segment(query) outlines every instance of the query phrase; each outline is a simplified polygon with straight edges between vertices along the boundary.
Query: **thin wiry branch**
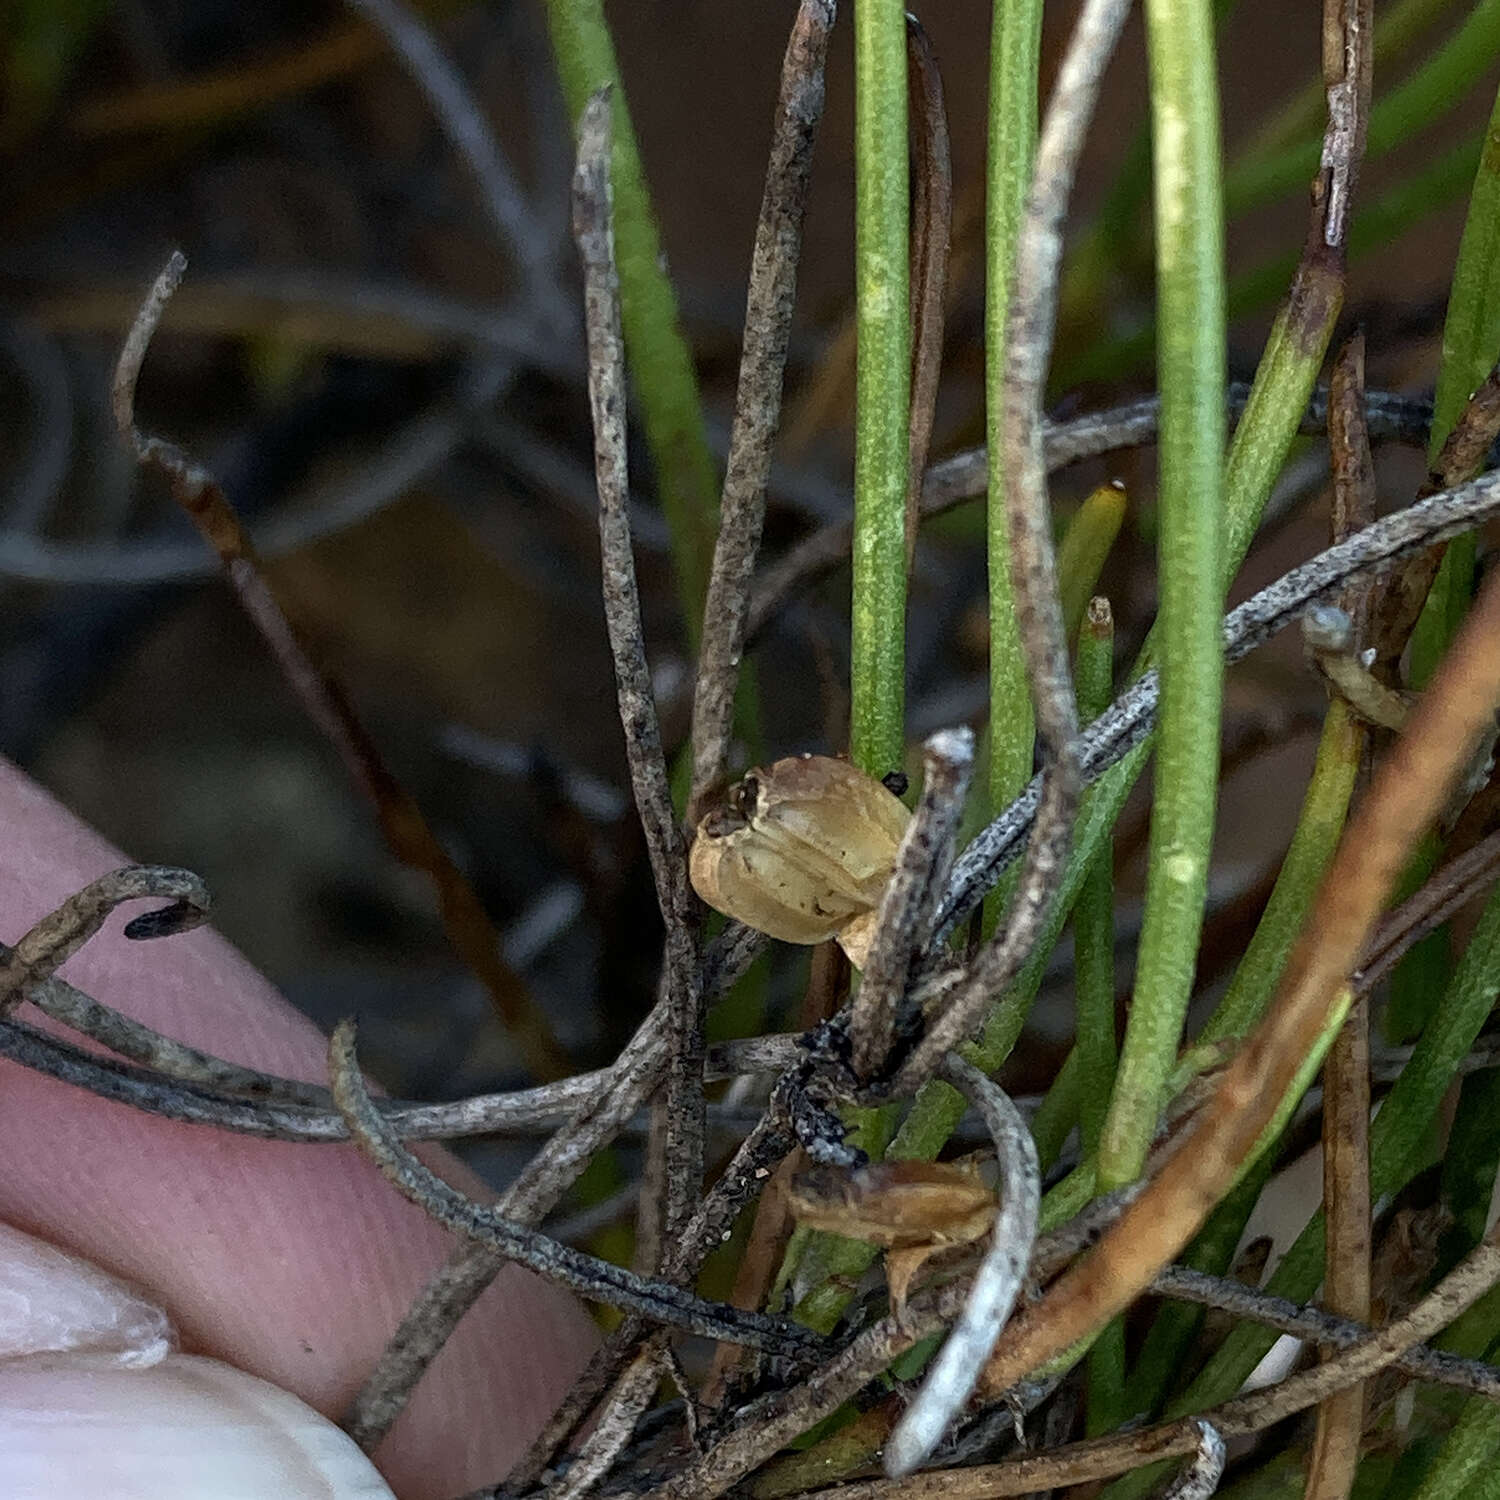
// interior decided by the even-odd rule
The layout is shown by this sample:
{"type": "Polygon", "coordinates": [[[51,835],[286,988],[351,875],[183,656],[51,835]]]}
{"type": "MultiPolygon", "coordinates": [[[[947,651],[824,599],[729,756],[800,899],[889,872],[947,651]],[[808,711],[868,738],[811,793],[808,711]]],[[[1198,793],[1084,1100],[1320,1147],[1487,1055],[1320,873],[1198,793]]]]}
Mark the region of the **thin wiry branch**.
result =
{"type": "MultiPolygon", "coordinates": [[[[793,1145],[784,1098],[788,1080],[782,1079],[762,1119],[744,1141],[721,1178],[708,1193],[680,1237],[668,1247],[662,1273],[674,1283],[688,1283],[696,1275],[710,1251],[719,1244],[739,1211],[769,1179],[772,1168],[793,1145]]],[[[615,1378],[646,1330],[643,1319],[630,1314],[575,1381],[565,1400],[507,1478],[506,1489],[515,1492],[533,1483],[581,1423],[611,1379],[615,1378]]]]}
{"type": "Polygon", "coordinates": [[[94,880],[33,925],[0,960],[0,1019],[9,1012],[100,930],[113,911],[125,901],[168,898],[170,905],[136,916],[123,928],[126,938],[148,940],[189,931],[209,918],[210,894],[199,877],[186,870],[163,866],[128,866],[94,880]]]}
{"type": "Polygon", "coordinates": [[[562,1479],[547,1489],[548,1500],[581,1500],[604,1480],[630,1441],[640,1417],[654,1399],[664,1370],[664,1342],[658,1337],[650,1340],[616,1382],[599,1420],[570,1463],[562,1479]]]}
{"type": "MultiPolygon", "coordinates": [[[[121,1055],[173,1080],[243,1097],[240,1102],[261,1099],[322,1109],[332,1121],[334,1114],[326,1088],[244,1067],[167,1037],[54,976],[27,984],[26,999],[43,1013],[121,1055]]],[[[0,961],[9,960],[15,950],[0,942],[0,961]]]]}
{"type": "Polygon", "coordinates": [[[592,412],[605,614],[631,780],[666,930],[663,983],[670,1014],[670,1052],[665,1095],[661,1202],[645,1205],[668,1240],[681,1229],[699,1195],[703,1178],[702,1002],[697,961],[695,908],[689,887],[684,843],[675,815],[645,646],[628,516],[625,367],[619,288],[614,252],[610,174],[611,114],[607,92],[600,92],[585,107],[578,126],[578,157],[573,182],[573,230],[583,268],[589,393],[592,412]]]}
{"type": "MultiPolygon", "coordinates": [[[[1500,366],[1496,366],[1470,398],[1447,437],[1417,498],[1459,485],[1480,473],[1500,429],[1500,366]]],[[[1377,671],[1390,676],[1423,607],[1445,550],[1436,546],[1413,558],[1387,583],[1378,602],[1372,643],[1376,649],[1377,671]]]]}
{"type": "Polygon", "coordinates": [[[914,1298],[907,1306],[904,1326],[891,1315],[865,1329],[803,1383],[765,1395],[744,1410],[735,1426],[720,1440],[655,1491],[661,1500],[711,1500],[857,1393],[911,1345],[941,1328],[959,1310],[963,1289],[948,1287],[914,1298]]]}
{"type": "MultiPolygon", "coordinates": [[[[1153,1281],[1151,1291],[1158,1295],[1218,1309],[1235,1317],[1257,1322],[1289,1335],[1336,1349],[1347,1349],[1373,1333],[1365,1324],[1336,1316],[1313,1306],[1304,1307],[1233,1280],[1175,1265],[1165,1268],[1153,1281]]],[[[1394,1368],[1419,1379],[1500,1401],[1500,1367],[1419,1346],[1409,1349],[1392,1362],[1394,1368]]]]}
{"type": "MultiPolygon", "coordinates": [[[[1370,1319],[1372,1226],[1369,1166],[1370,1086],[1369,1001],[1356,996],[1342,1029],[1331,1045],[1324,1065],[1323,1162],[1326,1233],[1324,1300],[1331,1312],[1364,1322],[1370,1319]]],[[[1346,341],[1334,363],[1330,409],[1330,447],[1335,484],[1334,541],[1373,518],[1376,497],[1373,463],[1360,400],[1364,382],[1364,339],[1358,332],[1346,341]]],[[[1347,1500],[1356,1477],[1365,1420],[1365,1392],[1355,1384],[1319,1406],[1304,1500],[1347,1500]]],[[[1341,20],[1350,55],[1330,80],[1330,135],[1335,117],[1334,98],[1343,77],[1368,52],[1371,0],[1326,0],[1325,23],[1341,20]]],[[[1347,590],[1353,611],[1362,619],[1368,617],[1368,586],[1347,590]]],[[[1363,753],[1365,734],[1356,732],[1348,753],[1355,764],[1363,753]]],[[[1368,103],[1368,76],[1360,100],[1368,103]]]]}
{"type": "Polygon", "coordinates": [[[943,731],[929,738],[924,747],[924,780],[920,798],[897,852],[894,871],[883,896],[873,941],[852,1008],[850,1023],[855,1073],[864,1080],[879,1077],[890,1051],[897,1007],[904,997],[914,958],[925,947],[938,894],[947,878],[973,766],[974,745],[972,732],[966,728],[943,731]]]}
{"type": "MultiPolygon", "coordinates": [[[[673,1008],[669,999],[658,1002],[603,1078],[579,1105],[571,1119],[551,1137],[501,1199],[496,1210],[512,1223],[533,1227],[546,1217],[594,1156],[659,1088],[667,1068],[673,1008]]],[[[343,1425],[365,1450],[372,1450],[399,1414],[415,1385],[460,1320],[509,1258],[503,1246],[468,1238],[451,1251],[448,1260],[414,1302],[375,1367],[358,1392],[343,1425]]]]}
{"type": "Polygon", "coordinates": [[[914,137],[911,241],[910,250],[911,360],[908,481],[905,512],[906,565],[910,572],[914,555],[941,369],[953,199],[951,148],[941,77],[932,47],[918,19],[909,12],[906,17],[909,108],[914,137]]]}
{"type": "Polygon", "coordinates": [[[1493,1246],[1493,1234],[1404,1317],[1341,1351],[1334,1359],[1279,1383],[1188,1417],[1081,1442],[1044,1453],[971,1468],[921,1473],[902,1479],[849,1484],[809,1493],[806,1500],[987,1500],[1105,1479],[1159,1460],[1196,1453],[1202,1440],[1201,1421],[1208,1420],[1225,1440],[1262,1431],[1325,1399],[1331,1392],[1374,1375],[1452,1321],[1500,1278],[1500,1251],[1493,1246]]]}
{"type": "Polygon", "coordinates": [[[1413,944],[1437,928],[1492,883],[1500,872],[1500,831],[1496,831],[1469,850],[1444,864],[1406,901],[1389,913],[1377,928],[1351,981],[1358,995],[1369,995],[1413,944]]]}
{"type": "MultiPolygon", "coordinates": [[[[1157,436],[1159,397],[1149,396],[1074,418],[1042,421],[1044,459],[1049,475],[1077,461],[1153,442],[1157,436]]],[[[852,535],[850,523],[831,524],[811,534],[763,570],[753,589],[746,631],[746,644],[756,640],[769,622],[796,595],[848,560],[852,535]]],[[[987,451],[982,447],[961,452],[929,467],[924,477],[920,506],[921,519],[933,518],[985,494],[987,481],[987,451]]],[[[1431,402],[1378,391],[1365,395],[1366,414],[1372,438],[1424,446],[1431,421],[1431,402]]],[[[1315,390],[1299,428],[1304,435],[1318,435],[1326,429],[1327,391],[1315,390]]],[[[1231,383],[1226,392],[1226,414],[1231,423],[1237,421],[1246,404],[1249,386],[1231,383]]]]}
{"type": "Polygon", "coordinates": [[[997,1338],[1021,1291],[1037,1234],[1040,1199],[1040,1171],[1030,1129],[1005,1093],[979,1070],[953,1053],[944,1062],[943,1077],[969,1097],[991,1131],[1000,1165],[1002,1198],[989,1246],[971,1284],[962,1312],[929,1370],[921,1388],[896,1427],[885,1449],[885,1469],[894,1478],[914,1471],[928,1458],[972,1393],[997,1338]]]}
{"type": "MultiPolygon", "coordinates": [[[[246,1070],[190,1048],[185,1072],[202,1068],[210,1081],[192,1081],[172,1072],[132,1066],[79,1048],[16,1020],[0,1021],[0,1054],[40,1073],[150,1114],[253,1136],[309,1144],[346,1142],[348,1133],[325,1088],[246,1070]]],[[[446,1140],[485,1135],[548,1132],[577,1123],[581,1110],[592,1131],[601,1128],[593,1112],[606,1097],[615,1099],[607,1120],[613,1122],[630,1095],[619,1093],[616,1066],[533,1089],[475,1096],[451,1102],[428,1104],[381,1099],[377,1105],[401,1140],[446,1140]]],[[[782,1071],[800,1057],[799,1038],[788,1034],[719,1045],[709,1051],[706,1080],[782,1071]]],[[[630,1050],[629,1057],[643,1065],[640,1088],[655,1088],[666,1051],[654,1029],[644,1049],[630,1050]]],[[[55,1014],[69,1025],[99,1002],[74,990],[73,997],[55,1014]]],[[[170,1059],[183,1045],[141,1027],[144,1051],[160,1043],[170,1059]]],[[[106,1027],[78,1027],[106,1045],[113,1045],[106,1027]]],[[[563,1154],[561,1142],[548,1142],[541,1156],[550,1159],[563,1154]]],[[[35,988],[45,998],[64,982],[53,978],[35,988]]],[[[587,1153],[567,1134],[569,1160],[587,1153]]]]}
{"type": "MultiPolygon", "coordinates": [[[[1331,596],[1352,578],[1376,572],[1396,560],[1478,526],[1500,510],[1500,473],[1490,474],[1397,511],[1288,572],[1226,616],[1224,637],[1226,665],[1238,661],[1301,615],[1308,605],[1331,596]]],[[[1042,780],[1035,777],[1022,796],[974,838],[959,858],[939,913],[934,943],[943,941],[970,913],[1016,856],[1036,814],[1042,780]]],[[[1094,779],[1144,741],[1151,733],[1159,687],[1154,671],[1136,682],[1081,735],[1084,779],[1094,779]]]]}
{"type": "Polygon", "coordinates": [[[790,1353],[813,1351],[824,1345],[820,1337],[792,1323],[708,1302],[670,1283],[639,1276],[613,1264],[582,1253],[513,1222],[450,1187],[405,1149],[373,1105],[354,1058],[354,1023],[345,1020],[336,1028],[329,1047],[330,1087],[353,1137],[392,1185],[441,1224],[472,1239],[482,1241],[545,1278],[593,1300],[635,1311],[655,1322],[712,1337],[790,1353]]]}
{"type": "Polygon", "coordinates": [[[1060,67],[1039,138],[1031,188],[1018,237],[1008,319],[1002,426],[1010,482],[1005,493],[1011,576],[1019,635],[1035,710],[1039,742],[1046,756],[1037,813],[1005,927],[980,953],[898,1075],[898,1090],[914,1091],[950,1049],[971,1035],[984,1013],[1024,965],[1040,935],[1064,873],[1082,779],[1077,708],[1058,593],[1041,426],[1041,400],[1054,329],[1064,219],[1087,127],[1092,117],[1102,76],[1130,8],[1128,0],[1090,0],[1081,14],[1060,67]]]}
{"type": "Polygon", "coordinates": [[[750,585],[761,538],[774,443],[779,426],[784,373],[794,307],[802,228],[816,132],[824,102],[824,65],[835,14],[834,0],[801,0],[785,55],[771,148],[752,258],[738,387],[720,510],[720,522],[706,598],[693,712],[693,776],[690,823],[725,778],[750,585]]]}
{"type": "Polygon", "coordinates": [[[144,357],[165,309],[186,268],[186,257],[175,251],[148,293],[122,347],[112,386],[113,417],[121,440],[143,469],[154,470],[167,481],[172,497],[216,553],[239,602],[268,645],[287,682],[306,713],[338,753],[354,781],[373,804],[388,847],[399,861],[426,874],[434,889],[446,934],[465,963],[483,982],[496,1009],[535,1075],[554,1079],[570,1071],[570,1064],[522,981],[503,961],[498,937],[478,897],[431,830],[413,798],[388,769],[340,683],[316,664],[304,630],[284,611],[266,581],[247,533],[214,476],[171,443],[140,432],[135,423],[135,392],[144,357]]]}

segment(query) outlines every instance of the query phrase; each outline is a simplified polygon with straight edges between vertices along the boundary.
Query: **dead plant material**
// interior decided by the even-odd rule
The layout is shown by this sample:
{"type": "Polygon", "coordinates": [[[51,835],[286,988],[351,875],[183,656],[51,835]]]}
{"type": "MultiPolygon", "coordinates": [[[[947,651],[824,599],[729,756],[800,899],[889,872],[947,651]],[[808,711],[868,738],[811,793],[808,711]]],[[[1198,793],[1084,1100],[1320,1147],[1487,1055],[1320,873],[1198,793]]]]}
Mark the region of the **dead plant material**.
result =
{"type": "MultiPolygon", "coordinates": [[[[1361,1322],[1370,1321],[1372,1217],[1369,1171],[1370,1076],[1369,999],[1355,996],[1344,1025],[1333,1042],[1324,1065],[1323,1166],[1326,1231],[1324,1301],[1329,1312],[1361,1322]]],[[[1374,518],[1375,492],[1373,464],[1363,419],[1364,339],[1357,333],[1345,343],[1334,363],[1330,404],[1330,442],[1335,491],[1334,540],[1374,518]]],[[[1303,1500],[1346,1500],[1355,1480],[1365,1423],[1365,1390],[1356,1383],[1320,1404],[1303,1500]]],[[[1368,588],[1353,589],[1351,620],[1368,618],[1368,588]]],[[[1356,765],[1364,750],[1365,735],[1356,730],[1346,749],[1356,765]]],[[[1368,2],[1357,17],[1350,9],[1345,35],[1370,22],[1368,2]]],[[[1329,86],[1337,87],[1342,67],[1329,86]]],[[[1330,13],[1342,0],[1330,0],[1330,13]]]]}
{"type": "Polygon", "coordinates": [[[1373,785],[1348,825],[1269,1013],[1220,1078],[1213,1095],[1187,1130],[1182,1146],[1095,1250],[1056,1284],[1037,1307],[1023,1310],[1003,1337],[986,1377],[986,1389],[998,1394],[1127,1307],[1184,1245],[1234,1180],[1313,1044],[1338,991],[1346,982],[1410,851],[1438,814],[1450,788],[1500,707],[1500,580],[1489,581],[1403,735],[1378,769],[1373,785]]]}
{"type": "Polygon", "coordinates": [[[135,391],[146,351],[186,267],[186,257],[175,251],[145,299],[122,348],[113,383],[113,411],[120,438],[140,466],[163,477],[173,498],[216,553],[239,602],[262,635],[305,712],[338,753],[354,781],[372,802],[388,847],[400,862],[425,874],[433,886],[445,930],[457,954],[483,982],[496,1009],[533,1073],[544,1080],[566,1076],[572,1066],[522,981],[503,960],[498,936],[475,892],[433,834],[416,803],[385,764],[340,683],[318,664],[306,634],[277,600],[260,569],[252,543],[215,478],[169,441],[143,433],[135,424],[135,391]]]}
{"type": "Polygon", "coordinates": [[[170,904],[133,918],[124,928],[125,937],[135,940],[150,940],[191,930],[209,918],[210,900],[205,884],[190,871],[164,866],[128,866],[95,880],[33,925],[0,960],[0,1019],[48,980],[65,961],[95,935],[118,906],[131,900],[168,898],[170,904]]]}
{"type": "Polygon", "coordinates": [[[780,423],[783,382],[795,300],[802,228],[816,132],[824,101],[824,65],[835,12],[834,0],[801,0],[784,60],[772,144],[753,251],[737,393],[712,568],[706,598],[693,712],[693,786],[688,821],[696,824],[713,792],[727,777],[735,698],[749,606],[749,591],[760,543],[773,450],[780,423]]]}

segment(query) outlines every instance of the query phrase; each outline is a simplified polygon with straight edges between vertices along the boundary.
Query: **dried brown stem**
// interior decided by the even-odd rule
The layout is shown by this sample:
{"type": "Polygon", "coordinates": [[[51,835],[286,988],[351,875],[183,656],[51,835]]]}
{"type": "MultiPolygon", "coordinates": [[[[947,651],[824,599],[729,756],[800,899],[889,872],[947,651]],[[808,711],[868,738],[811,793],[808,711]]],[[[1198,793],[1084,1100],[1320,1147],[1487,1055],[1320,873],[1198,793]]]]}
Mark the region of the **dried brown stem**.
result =
{"type": "Polygon", "coordinates": [[[1081,1442],[1045,1453],[972,1468],[921,1473],[904,1479],[849,1484],[807,1493],[807,1500],[985,1500],[1105,1479],[1156,1461],[1195,1452],[1201,1439],[1200,1423],[1206,1418],[1226,1440],[1261,1431],[1325,1399],[1331,1393],[1374,1375],[1460,1315],[1500,1277],[1500,1253],[1488,1239],[1403,1318],[1359,1341],[1327,1362],[1275,1385],[1178,1420],[1081,1442]]]}
{"type": "Polygon", "coordinates": [[[165,866],[127,866],[93,881],[33,925],[0,960],[0,1019],[28,996],[30,991],[48,981],[58,967],[100,930],[113,911],[124,901],[167,898],[171,904],[133,918],[123,930],[127,939],[148,940],[191,930],[209,918],[210,897],[202,881],[189,871],[165,866]]]}
{"type": "Polygon", "coordinates": [[[850,1022],[855,1073],[864,1080],[878,1077],[884,1068],[893,1038],[896,1010],[903,999],[915,957],[925,947],[939,891],[946,882],[973,764],[973,735],[967,728],[944,731],[929,738],[924,747],[923,791],[897,852],[894,872],[884,894],[872,944],[853,1005],[850,1022]]]}
{"type": "MultiPolygon", "coordinates": [[[[1487,455],[1500,432],[1500,366],[1496,367],[1470,398],[1443,445],[1418,498],[1461,484],[1480,473],[1487,455]]],[[[1380,599],[1372,640],[1377,652],[1376,669],[1387,675],[1392,674],[1410,633],[1419,616],[1446,547],[1439,545],[1410,560],[1389,582],[1380,599]]]]}
{"type": "Polygon", "coordinates": [[[1190,1126],[1186,1141],[1095,1250],[1056,1284],[1038,1306],[1022,1311],[1005,1333],[987,1375],[987,1389],[1000,1392],[1122,1311],[1178,1252],[1239,1172],[1319,1034],[1330,1006],[1346,981],[1411,848],[1429,825],[1500,703],[1500,581],[1489,582],[1402,737],[1380,767],[1371,789],[1347,827],[1267,1016],[1220,1078],[1212,1096],[1190,1126]]]}
{"type": "Polygon", "coordinates": [[[659,1335],[651,1339],[617,1380],[596,1425],[571,1461],[563,1478],[547,1489],[548,1500],[581,1500],[604,1480],[633,1435],[638,1420],[653,1400],[664,1370],[665,1341],[659,1335]]]}
{"type": "Polygon", "coordinates": [[[414,800],[386,766],[339,682],[316,664],[306,634],[279,604],[264,578],[247,534],[214,477],[168,441],[142,433],[135,425],[134,394],[147,347],[186,268],[185,257],[175,251],[148,293],[122,348],[113,383],[113,413],[120,437],[141,467],[161,474],[176,501],[217,554],[240,603],[262,635],[305,712],[337,751],[354,781],[373,803],[387,846],[400,862],[423,872],[433,884],[447,937],[463,961],[482,980],[499,1014],[534,1074],[543,1080],[567,1075],[571,1066],[521,979],[503,961],[498,936],[477,896],[433,834],[414,800]]]}
{"type": "Polygon", "coordinates": [[[816,131],[824,101],[824,64],[835,13],[834,0],[801,0],[785,55],[771,147],[752,259],[739,378],[713,562],[706,598],[693,712],[693,783],[688,822],[694,823],[726,776],[750,585],[761,539],[772,454],[780,421],[784,373],[795,299],[802,229],[816,131]]]}
{"type": "Polygon", "coordinates": [[[951,149],[941,76],[929,39],[917,18],[909,12],[906,17],[909,106],[914,146],[910,270],[911,371],[909,425],[909,466],[905,519],[906,564],[909,573],[914,556],[941,370],[953,202],[951,149]]]}
{"type": "Polygon", "coordinates": [[[696,911],[688,882],[685,846],[675,815],[645,646],[628,517],[625,364],[618,278],[614,256],[610,175],[611,113],[607,91],[591,98],[579,121],[577,162],[573,183],[573,231],[583,269],[589,394],[592,412],[605,614],[631,781],[666,930],[663,983],[670,1019],[670,1049],[665,1092],[661,1202],[649,1206],[669,1241],[685,1223],[702,1190],[704,1126],[702,1004],[696,946],[696,911]]]}
{"type": "MultiPolygon", "coordinates": [[[[703,1201],[678,1240],[671,1245],[662,1272],[674,1283],[689,1283],[741,1209],[770,1178],[770,1169],[793,1145],[780,1088],[760,1122],[742,1144],[728,1168],[703,1201]]],[[[634,1315],[627,1316],[576,1381],[556,1413],[507,1478],[507,1490],[521,1491],[534,1482],[587,1415],[600,1395],[628,1360],[646,1330],[645,1321],[634,1315]]]]}
{"type": "MultiPolygon", "coordinates": [[[[1372,1229],[1369,1175],[1370,1057],[1369,1000],[1357,996],[1324,1064],[1323,1165],[1326,1224],[1324,1300],[1331,1313],[1366,1324],[1370,1319],[1372,1229]]],[[[1334,541],[1373,519],[1375,496],[1373,463],[1363,418],[1364,338],[1355,333],[1340,350],[1332,372],[1329,427],[1334,483],[1334,541]]],[[[1303,1500],[1347,1500],[1355,1478],[1364,1428],[1365,1391],[1356,1383],[1320,1404],[1303,1500]]],[[[1354,0],[1326,0],[1325,27],[1342,11],[1347,35],[1370,17],[1356,15],[1354,0]]],[[[1347,590],[1352,619],[1361,620],[1368,615],[1368,587],[1347,590]]],[[[1349,753],[1360,757],[1366,736],[1357,732],[1349,753]]],[[[1332,116],[1336,84],[1330,82],[1330,112],[1332,116]]]]}
{"type": "MultiPolygon", "coordinates": [[[[1260,1323],[1279,1332],[1336,1349],[1345,1349],[1371,1336],[1373,1330],[1364,1324],[1340,1317],[1311,1306],[1304,1307],[1260,1291],[1231,1278],[1217,1277],[1175,1265],[1165,1268],[1152,1283],[1153,1294],[1217,1309],[1234,1317],[1260,1323]]],[[[1393,1360],[1392,1367],[1422,1380],[1500,1401],[1500,1367],[1475,1360],[1468,1360],[1419,1344],[1393,1360]]]]}
{"type": "Polygon", "coordinates": [[[1422,887],[1381,921],[1370,941],[1352,981],[1357,994],[1368,996],[1408,950],[1478,895],[1500,875],[1500,830],[1438,869],[1422,887]]]}
{"type": "MultiPolygon", "coordinates": [[[[666,1072],[673,1011],[670,1001],[659,1001],[609,1070],[579,1106],[572,1119],[549,1140],[499,1202],[498,1211],[514,1224],[535,1226],[549,1213],[592,1158],[659,1087],[666,1072]]],[[[460,1320],[510,1257],[503,1247],[467,1238],[451,1252],[448,1260],[414,1302],[352,1404],[343,1425],[368,1452],[392,1425],[419,1379],[460,1320]]]]}

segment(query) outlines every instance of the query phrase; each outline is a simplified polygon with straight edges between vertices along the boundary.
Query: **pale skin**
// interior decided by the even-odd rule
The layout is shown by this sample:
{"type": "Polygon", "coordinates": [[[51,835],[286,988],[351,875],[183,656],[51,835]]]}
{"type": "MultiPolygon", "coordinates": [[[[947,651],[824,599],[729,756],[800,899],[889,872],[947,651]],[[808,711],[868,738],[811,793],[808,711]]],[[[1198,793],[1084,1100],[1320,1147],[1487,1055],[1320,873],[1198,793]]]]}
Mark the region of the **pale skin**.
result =
{"type": "Polygon", "coordinates": [[[994,1226],[998,1195],[982,1181],[973,1162],[936,1163],[894,1160],[850,1171],[825,1167],[794,1178],[788,1195],[793,1214],[803,1225],[877,1245],[886,1250],[886,1270],[893,1312],[902,1323],[912,1280],[928,1260],[942,1253],[983,1240],[994,1226]]]}
{"type": "MultiPolygon", "coordinates": [[[[450,1249],[451,1237],[396,1195],[353,1148],[263,1141],[155,1118],[81,1093],[0,1059],[0,1129],[8,1145],[0,1180],[0,1218],[129,1279],[167,1308],[189,1351],[211,1354],[272,1381],[337,1418],[413,1296],[450,1249]]],[[[499,1478],[545,1420],[598,1341],[594,1326],[577,1301],[508,1266],[459,1328],[375,1459],[401,1500],[441,1500],[499,1478]]],[[[315,1082],[323,1077],[325,1038],[210,928],[142,945],[119,935],[129,908],[65,965],[62,976],[160,1031],[245,1064],[315,1082]]],[[[8,764],[0,760],[0,826],[6,830],[0,869],[0,936],[10,941],[86,882],[129,861],[8,764]]],[[[482,1187],[445,1152],[425,1158],[459,1187],[482,1194],[482,1187]]]]}

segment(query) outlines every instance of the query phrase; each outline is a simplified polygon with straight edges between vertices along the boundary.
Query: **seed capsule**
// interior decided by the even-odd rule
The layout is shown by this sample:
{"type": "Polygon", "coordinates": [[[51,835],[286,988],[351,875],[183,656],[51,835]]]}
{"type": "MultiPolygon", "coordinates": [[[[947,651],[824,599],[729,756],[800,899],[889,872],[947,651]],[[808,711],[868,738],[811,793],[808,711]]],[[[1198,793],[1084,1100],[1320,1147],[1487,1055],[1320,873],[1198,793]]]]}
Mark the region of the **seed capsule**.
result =
{"type": "Polygon", "coordinates": [[[874,918],[910,815],[905,806],[882,783],[839,758],[804,755],[749,772],[698,825],[690,859],[691,882],[702,899],[713,908],[783,941],[812,945],[836,936],[856,967],[863,967],[872,938],[874,918]]]}

